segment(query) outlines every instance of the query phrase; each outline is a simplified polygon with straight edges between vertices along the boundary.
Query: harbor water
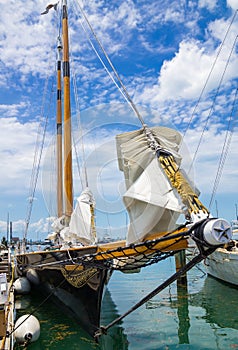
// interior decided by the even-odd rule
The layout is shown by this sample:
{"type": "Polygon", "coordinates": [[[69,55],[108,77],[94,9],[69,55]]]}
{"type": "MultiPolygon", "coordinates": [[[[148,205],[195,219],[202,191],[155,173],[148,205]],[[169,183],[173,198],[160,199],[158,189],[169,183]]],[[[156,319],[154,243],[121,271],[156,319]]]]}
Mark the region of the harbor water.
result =
{"type": "MultiPolygon", "coordinates": [[[[39,307],[44,298],[38,295],[32,294],[18,298],[15,306],[22,308],[17,310],[17,318],[22,315],[34,311],[34,315],[39,319],[41,327],[41,335],[37,342],[30,344],[27,348],[33,350],[51,350],[56,349],[81,350],[217,350],[238,349],[238,289],[216,280],[205,273],[205,265],[201,263],[188,272],[187,277],[188,282],[187,287],[178,288],[177,283],[173,283],[162,292],[125,318],[118,324],[109,329],[108,334],[101,337],[98,345],[84,333],[74,320],[68,316],[49,300],[39,307]]],[[[113,320],[124,313],[150,292],[163,282],[166,278],[175,272],[175,266],[174,257],[167,260],[143,269],[140,273],[126,274],[115,272],[112,276],[104,296],[102,308],[101,324],[105,326],[113,320]]],[[[15,349],[21,349],[18,345],[15,349]]]]}

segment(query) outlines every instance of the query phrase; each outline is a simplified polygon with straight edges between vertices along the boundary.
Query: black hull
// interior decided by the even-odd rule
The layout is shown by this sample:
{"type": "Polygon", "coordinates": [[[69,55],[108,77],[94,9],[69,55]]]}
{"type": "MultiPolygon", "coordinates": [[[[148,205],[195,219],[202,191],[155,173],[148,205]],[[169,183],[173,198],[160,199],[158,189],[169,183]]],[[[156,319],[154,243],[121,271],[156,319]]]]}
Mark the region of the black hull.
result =
{"type": "Polygon", "coordinates": [[[94,337],[95,333],[98,329],[100,325],[100,320],[101,304],[105,285],[108,281],[110,274],[109,270],[92,267],[85,267],[75,264],[67,265],[63,263],[53,267],[52,264],[53,261],[57,262],[60,254],[61,260],[65,262],[68,252],[56,251],[51,252],[37,253],[33,253],[17,256],[17,266],[18,274],[25,276],[33,283],[35,289],[46,296],[51,296],[58,305],[66,312],[72,316],[78,321],[81,326],[90,336],[94,337]]]}

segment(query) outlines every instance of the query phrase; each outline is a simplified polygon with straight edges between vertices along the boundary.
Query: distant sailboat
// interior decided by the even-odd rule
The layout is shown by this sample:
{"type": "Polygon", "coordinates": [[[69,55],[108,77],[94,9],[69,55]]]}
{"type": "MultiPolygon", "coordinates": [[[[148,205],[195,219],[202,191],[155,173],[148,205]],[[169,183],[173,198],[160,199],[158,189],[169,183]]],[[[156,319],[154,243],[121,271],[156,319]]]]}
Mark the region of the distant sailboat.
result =
{"type": "Polygon", "coordinates": [[[53,245],[49,250],[22,253],[17,255],[17,270],[19,275],[26,276],[39,289],[55,297],[63,308],[72,313],[90,335],[94,336],[100,327],[100,312],[104,286],[108,283],[111,274],[114,270],[131,271],[160,261],[188,247],[188,241],[191,237],[199,248],[199,256],[196,262],[200,261],[220,245],[230,241],[231,231],[229,223],[223,219],[214,219],[199,199],[188,178],[180,168],[181,159],[179,149],[182,138],[177,131],[164,127],[147,127],[128,94],[127,96],[142,125],[141,129],[117,135],[117,148],[119,167],[125,174],[126,190],[123,200],[129,214],[130,221],[127,239],[97,244],[97,228],[94,220],[95,212],[95,201],[88,184],[79,197],[74,208],[73,201],[72,143],[71,136],[70,73],[69,61],[68,16],[67,1],[63,0],[62,9],[58,11],[62,16],[62,31],[63,42],[58,38],[57,79],[57,174],[57,196],[58,216],[53,225],[53,232],[49,237],[53,245]],[[181,213],[187,218],[182,226],[176,226],[176,220],[181,213]],[[61,53],[63,49],[63,94],[61,90],[61,53]],[[61,100],[62,94],[64,98],[64,122],[61,116],[61,100]]]}

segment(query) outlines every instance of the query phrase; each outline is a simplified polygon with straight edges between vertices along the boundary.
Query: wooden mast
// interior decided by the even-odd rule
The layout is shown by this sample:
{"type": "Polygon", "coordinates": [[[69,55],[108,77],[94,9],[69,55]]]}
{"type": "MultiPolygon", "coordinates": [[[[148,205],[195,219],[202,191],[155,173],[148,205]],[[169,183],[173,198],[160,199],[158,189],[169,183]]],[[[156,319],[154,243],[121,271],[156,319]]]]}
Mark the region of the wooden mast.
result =
{"type": "Polygon", "coordinates": [[[65,215],[69,218],[72,212],[73,208],[73,191],[72,168],[72,152],[71,129],[71,119],[70,96],[70,78],[69,55],[68,25],[67,0],[63,0],[63,19],[62,23],[63,31],[63,69],[64,91],[64,175],[65,207],[65,215]]]}
{"type": "Polygon", "coordinates": [[[60,35],[58,38],[57,51],[58,51],[57,66],[57,213],[60,218],[63,214],[63,177],[62,172],[63,174],[62,163],[62,100],[61,77],[61,57],[62,45],[60,35]]]}

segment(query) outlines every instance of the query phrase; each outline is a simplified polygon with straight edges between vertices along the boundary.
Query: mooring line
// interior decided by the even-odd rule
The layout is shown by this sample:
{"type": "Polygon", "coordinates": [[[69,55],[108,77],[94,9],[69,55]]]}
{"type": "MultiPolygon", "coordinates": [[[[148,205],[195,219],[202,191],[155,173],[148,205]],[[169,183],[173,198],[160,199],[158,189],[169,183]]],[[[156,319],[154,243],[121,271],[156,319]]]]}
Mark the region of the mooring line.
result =
{"type": "MultiPolygon", "coordinates": [[[[16,327],[15,326],[11,332],[7,332],[6,337],[8,337],[12,335],[16,330],[17,329],[31,316],[35,314],[53,295],[54,294],[54,290],[58,288],[65,283],[65,279],[62,279],[62,280],[54,289],[50,294],[46,297],[45,298],[38,306],[34,308],[30,314],[16,327]]],[[[69,271],[69,276],[74,272],[76,271],[79,266],[80,265],[76,265],[74,269],[70,272],[69,271]]]]}

